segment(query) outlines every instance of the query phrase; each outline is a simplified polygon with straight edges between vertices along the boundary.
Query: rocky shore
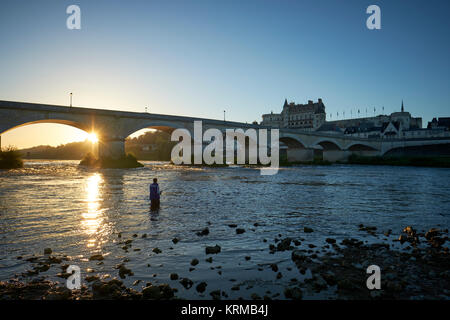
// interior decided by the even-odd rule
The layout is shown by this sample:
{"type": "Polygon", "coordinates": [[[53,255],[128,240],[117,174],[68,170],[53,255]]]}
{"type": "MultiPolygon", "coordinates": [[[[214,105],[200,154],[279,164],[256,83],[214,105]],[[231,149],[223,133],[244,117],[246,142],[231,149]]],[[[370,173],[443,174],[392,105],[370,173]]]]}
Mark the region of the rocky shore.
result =
{"type": "MultiPolygon", "coordinates": [[[[332,238],[325,238],[321,247],[307,242],[306,236],[314,232],[312,228],[302,227],[302,238],[286,238],[278,237],[271,243],[264,239],[269,255],[279,252],[290,252],[293,269],[298,268],[298,276],[289,280],[282,295],[268,293],[264,295],[252,294],[251,299],[308,299],[312,297],[323,299],[381,299],[385,300],[402,299],[441,299],[446,300],[450,299],[450,264],[448,242],[448,230],[434,228],[420,233],[410,226],[403,229],[398,236],[394,236],[391,231],[378,231],[376,227],[358,225],[359,230],[371,236],[379,236],[384,239],[370,244],[354,238],[349,238],[338,241],[332,238]],[[369,265],[378,265],[381,270],[381,290],[369,290],[366,285],[367,278],[371,275],[365,271],[369,265]],[[393,248],[393,243],[399,244],[398,248],[393,248]]],[[[101,275],[87,272],[80,290],[70,290],[65,287],[65,280],[71,275],[66,272],[69,265],[70,258],[64,255],[55,255],[50,248],[46,248],[43,255],[27,257],[16,257],[30,263],[33,267],[19,277],[8,281],[0,282],[0,300],[26,300],[69,300],[116,299],[134,300],[149,299],[182,299],[176,288],[172,288],[169,284],[143,283],[137,279],[133,285],[136,289],[126,286],[123,281],[108,274],[101,275]],[[62,271],[57,275],[62,281],[51,281],[38,275],[48,270],[54,265],[58,265],[62,271]]],[[[196,290],[199,294],[205,293],[213,299],[228,299],[228,293],[222,290],[208,291],[208,283],[204,281],[196,283],[186,277],[181,277],[175,273],[170,273],[170,281],[177,281],[186,289],[196,290]]],[[[121,279],[133,275],[133,271],[127,268],[125,258],[124,263],[116,265],[115,271],[121,279]]],[[[205,247],[206,261],[221,252],[222,247],[217,245],[205,247]]],[[[270,263],[270,267],[276,274],[276,279],[283,279],[283,270],[275,263],[270,263]]],[[[131,239],[119,241],[124,251],[131,249],[133,241],[136,235],[131,239]]],[[[90,256],[89,260],[101,265],[105,257],[98,255],[90,256]]],[[[246,230],[233,225],[237,235],[245,235],[246,230]]],[[[209,235],[209,228],[198,231],[198,236],[203,237],[209,235]]],[[[192,259],[191,263],[192,269],[199,263],[199,259],[192,259]]],[[[161,253],[160,249],[154,247],[153,251],[156,255],[161,253]]],[[[241,284],[237,283],[231,290],[239,290],[241,284]]],[[[180,240],[175,238],[172,241],[175,246],[180,240]]],[[[251,261],[251,257],[247,256],[244,260],[251,261]]]]}

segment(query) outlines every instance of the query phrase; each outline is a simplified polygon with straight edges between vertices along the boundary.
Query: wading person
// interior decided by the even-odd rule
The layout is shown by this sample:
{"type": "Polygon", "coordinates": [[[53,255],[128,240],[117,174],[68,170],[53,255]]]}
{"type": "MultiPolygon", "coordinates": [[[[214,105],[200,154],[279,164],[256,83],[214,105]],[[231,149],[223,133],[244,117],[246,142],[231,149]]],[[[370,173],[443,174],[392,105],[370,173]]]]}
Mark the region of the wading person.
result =
{"type": "Polygon", "coordinates": [[[155,178],[154,177],[153,182],[150,186],[150,195],[151,207],[151,211],[154,211],[159,209],[160,205],[160,194],[161,196],[162,192],[160,192],[158,183],[157,182],[157,178],[155,178]]]}

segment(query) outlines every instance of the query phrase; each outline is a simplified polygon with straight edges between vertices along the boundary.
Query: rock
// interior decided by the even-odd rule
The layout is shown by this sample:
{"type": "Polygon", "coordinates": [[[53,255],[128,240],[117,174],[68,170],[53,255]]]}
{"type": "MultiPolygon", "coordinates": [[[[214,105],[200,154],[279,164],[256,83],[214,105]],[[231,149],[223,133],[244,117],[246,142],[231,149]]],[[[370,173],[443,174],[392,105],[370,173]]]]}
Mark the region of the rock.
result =
{"type": "Polygon", "coordinates": [[[221,296],[221,292],[220,290],[216,290],[211,292],[210,293],[211,297],[212,295],[213,300],[220,300],[221,296]]]}
{"type": "Polygon", "coordinates": [[[92,255],[89,259],[89,261],[97,260],[99,261],[104,260],[104,257],[100,254],[96,254],[98,255],[92,255]]]}
{"type": "Polygon", "coordinates": [[[133,238],[137,238],[139,236],[137,234],[133,234],[132,236],[133,238]]]}
{"type": "Polygon", "coordinates": [[[48,264],[44,264],[38,267],[35,267],[35,271],[36,270],[40,272],[44,272],[50,269],[50,265],[48,264]]]}
{"type": "Polygon", "coordinates": [[[60,264],[62,261],[62,259],[57,257],[51,256],[50,255],[46,261],[51,264],[60,264]]]}
{"type": "Polygon", "coordinates": [[[398,242],[399,240],[401,244],[402,244],[407,241],[407,237],[404,235],[400,235],[398,239],[398,242]]]}
{"type": "Polygon", "coordinates": [[[299,250],[294,250],[291,255],[291,259],[295,262],[300,261],[298,262],[302,262],[305,261],[307,257],[299,250]]]}
{"type": "Polygon", "coordinates": [[[178,274],[174,273],[171,273],[170,275],[170,279],[173,280],[177,280],[179,278],[178,274]]]}
{"type": "Polygon", "coordinates": [[[443,238],[436,236],[429,240],[433,248],[441,248],[442,245],[446,243],[447,238],[443,238]]]}
{"type": "Polygon", "coordinates": [[[187,278],[183,278],[180,282],[181,286],[182,284],[185,289],[190,289],[192,286],[193,285],[193,281],[187,278]]]}
{"type": "Polygon", "coordinates": [[[157,287],[159,287],[162,298],[167,300],[168,299],[172,298],[174,295],[174,293],[175,289],[172,289],[169,285],[165,284],[161,284],[157,287]]]}
{"type": "Polygon", "coordinates": [[[213,262],[213,258],[212,257],[208,257],[210,258],[205,259],[206,262],[211,263],[213,262]]]}
{"type": "Polygon", "coordinates": [[[201,293],[202,293],[206,290],[207,284],[206,282],[202,282],[200,283],[196,286],[196,290],[201,293]]]}
{"type": "Polygon", "coordinates": [[[282,240],[277,244],[277,251],[284,251],[292,249],[291,245],[292,239],[290,238],[286,238],[282,240]]]}
{"type": "Polygon", "coordinates": [[[125,289],[125,287],[121,281],[116,279],[113,279],[108,282],[104,282],[100,280],[97,280],[93,282],[92,286],[92,290],[94,295],[94,299],[100,297],[110,299],[116,299],[120,297],[121,296],[121,292],[125,289]]]}
{"type": "Polygon", "coordinates": [[[282,273],[280,272],[279,271],[276,277],[276,279],[281,279],[282,277],[282,273]]]}
{"type": "Polygon", "coordinates": [[[195,258],[193,259],[192,260],[190,264],[193,266],[196,266],[199,262],[199,260],[195,258]]]}
{"type": "Polygon", "coordinates": [[[173,238],[172,241],[175,245],[176,244],[179,242],[179,239],[177,238],[173,238]]]}
{"type": "Polygon", "coordinates": [[[126,275],[127,275],[131,276],[135,274],[131,271],[132,270],[127,268],[123,265],[120,265],[119,270],[119,274],[120,278],[124,279],[126,275]]]}
{"type": "Polygon", "coordinates": [[[278,271],[278,267],[277,264],[271,264],[270,266],[273,271],[276,272],[278,271]]]}
{"type": "Polygon", "coordinates": [[[72,293],[68,288],[64,287],[59,287],[54,290],[51,291],[45,296],[45,300],[67,300],[71,297],[72,293]]]}
{"type": "Polygon", "coordinates": [[[142,234],[141,238],[147,238],[147,234],[145,233],[143,234],[142,234]]]}
{"type": "Polygon", "coordinates": [[[201,231],[196,233],[198,236],[204,236],[209,234],[209,228],[207,227],[205,228],[201,231]]]}
{"type": "Polygon", "coordinates": [[[431,240],[433,238],[437,236],[440,236],[441,234],[441,230],[436,228],[432,228],[425,233],[425,237],[427,240],[431,240]]]}
{"type": "Polygon", "coordinates": [[[44,254],[47,254],[45,255],[50,254],[52,253],[52,249],[50,248],[45,248],[44,250],[44,254]]]}
{"type": "Polygon", "coordinates": [[[207,246],[205,249],[206,254],[217,254],[221,252],[221,248],[220,246],[216,244],[215,246],[207,246]]]}
{"type": "Polygon", "coordinates": [[[241,234],[245,232],[245,229],[239,228],[236,229],[236,234],[241,234]]]}
{"type": "Polygon", "coordinates": [[[229,224],[228,226],[231,228],[236,228],[237,226],[237,224],[229,224]]]}
{"type": "Polygon", "coordinates": [[[154,248],[152,251],[157,254],[161,253],[163,251],[158,248],[154,248]]]}
{"type": "Polygon", "coordinates": [[[363,243],[363,242],[353,238],[349,239],[345,239],[340,243],[347,246],[348,247],[359,247],[364,244],[363,243]]]}
{"type": "Polygon", "coordinates": [[[249,256],[245,256],[245,260],[248,261],[252,258],[249,256]]]}
{"type": "Polygon", "coordinates": [[[142,280],[137,279],[139,280],[134,281],[132,285],[134,286],[138,285],[141,281],[142,280]]]}
{"type": "Polygon", "coordinates": [[[162,296],[160,288],[154,285],[143,288],[142,291],[143,297],[146,299],[158,300],[162,298],[162,296]]]}
{"type": "Polygon", "coordinates": [[[301,289],[296,287],[292,288],[289,288],[289,287],[285,289],[284,292],[285,297],[289,299],[298,300],[302,299],[303,294],[302,293],[301,289]]]}
{"type": "Polygon", "coordinates": [[[331,238],[326,238],[326,242],[330,244],[332,244],[336,243],[336,240],[331,238]]]}
{"type": "Polygon", "coordinates": [[[314,230],[313,229],[308,227],[304,227],[304,232],[307,233],[312,233],[314,230]]]}
{"type": "Polygon", "coordinates": [[[239,285],[235,285],[231,287],[231,290],[236,291],[240,290],[240,286],[239,285]]]}
{"type": "Polygon", "coordinates": [[[406,226],[408,227],[404,228],[403,232],[409,234],[407,235],[412,235],[412,236],[416,234],[416,231],[410,226],[406,226]]]}

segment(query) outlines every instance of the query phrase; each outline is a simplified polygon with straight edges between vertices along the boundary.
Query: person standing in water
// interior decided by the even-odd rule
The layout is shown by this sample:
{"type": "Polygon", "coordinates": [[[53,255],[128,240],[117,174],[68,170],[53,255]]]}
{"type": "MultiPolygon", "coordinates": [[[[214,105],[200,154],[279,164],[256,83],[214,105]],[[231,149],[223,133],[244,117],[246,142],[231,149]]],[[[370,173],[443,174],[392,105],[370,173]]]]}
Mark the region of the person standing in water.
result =
{"type": "Polygon", "coordinates": [[[154,177],[153,182],[150,186],[150,193],[151,209],[152,211],[157,210],[159,209],[160,205],[160,194],[161,196],[162,192],[160,192],[158,183],[157,182],[157,178],[155,178],[154,177]]]}

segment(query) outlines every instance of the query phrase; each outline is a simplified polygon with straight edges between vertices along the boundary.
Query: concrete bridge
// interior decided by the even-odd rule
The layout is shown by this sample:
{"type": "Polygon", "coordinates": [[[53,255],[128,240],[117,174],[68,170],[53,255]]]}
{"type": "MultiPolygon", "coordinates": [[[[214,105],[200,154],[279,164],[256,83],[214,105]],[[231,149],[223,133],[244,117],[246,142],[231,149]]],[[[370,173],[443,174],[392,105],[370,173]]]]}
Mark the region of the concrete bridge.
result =
{"type": "MultiPolygon", "coordinates": [[[[244,130],[251,128],[255,129],[270,128],[258,125],[228,121],[179,116],[148,113],[128,112],[100,109],[60,106],[54,105],[7,101],[0,101],[0,135],[8,131],[21,126],[38,123],[57,123],[76,127],[89,133],[95,132],[99,139],[99,157],[121,158],[125,153],[124,143],[127,137],[137,131],[146,128],[152,128],[162,130],[170,133],[177,128],[187,129],[193,137],[194,121],[202,121],[203,130],[210,128],[216,128],[222,131],[240,128],[244,130]]],[[[315,150],[319,150],[323,155],[323,159],[334,162],[347,159],[348,155],[355,154],[369,156],[383,155],[393,149],[411,146],[419,146],[450,143],[450,138],[446,139],[366,139],[314,132],[305,132],[292,129],[280,129],[280,139],[287,147],[287,156],[289,161],[308,161],[314,158],[315,150]]]]}

